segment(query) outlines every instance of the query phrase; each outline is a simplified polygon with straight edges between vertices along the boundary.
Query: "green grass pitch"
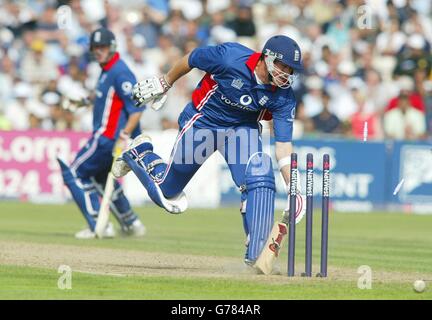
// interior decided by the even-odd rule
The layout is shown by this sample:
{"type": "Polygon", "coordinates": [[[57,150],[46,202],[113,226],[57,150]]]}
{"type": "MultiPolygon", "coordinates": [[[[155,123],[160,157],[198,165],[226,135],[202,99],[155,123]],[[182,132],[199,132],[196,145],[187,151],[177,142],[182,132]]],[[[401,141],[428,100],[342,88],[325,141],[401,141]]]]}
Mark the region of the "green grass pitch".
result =
{"type": "MultiPolygon", "coordinates": [[[[212,299],[269,299],[273,300],[290,299],[432,299],[432,215],[412,215],[375,212],[370,214],[332,213],[330,217],[329,236],[329,277],[325,279],[299,277],[304,268],[304,221],[297,225],[296,278],[286,277],[287,245],[285,240],[277,265],[281,274],[266,276],[254,274],[243,265],[244,239],[241,218],[237,208],[205,209],[192,209],[181,215],[170,215],[155,207],[143,207],[135,208],[149,231],[144,238],[136,238],[119,236],[114,239],[75,240],[73,234],[86,225],[74,204],[58,205],[42,205],[12,202],[0,202],[0,299],[212,299]],[[372,273],[372,289],[359,289],[358,283],[362,276],[358,271],[359,266],[369,266],[372,273]],[[64,274],[58,272],[59,265],[68,265],[71,269],[71,289],[59,289],[58,280],[64,274]],[[427,289],[422,293],[413,292],[413,282],[418,279],[426,279],[427,289]]],[[[320,212],[316,211],[314,219],[314,242],[313,253],[314,273],[319,271],[320,212]]]]}

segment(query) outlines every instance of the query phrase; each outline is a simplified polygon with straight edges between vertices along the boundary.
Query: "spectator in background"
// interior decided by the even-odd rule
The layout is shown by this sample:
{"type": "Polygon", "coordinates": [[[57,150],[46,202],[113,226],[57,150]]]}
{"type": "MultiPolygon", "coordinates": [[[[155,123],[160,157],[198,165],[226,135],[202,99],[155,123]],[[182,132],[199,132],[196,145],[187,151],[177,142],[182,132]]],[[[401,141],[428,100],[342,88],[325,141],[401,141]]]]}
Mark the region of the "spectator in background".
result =
{"type": "Polygon", "coordinates": [[[397,57],[397,62],[396,67],[394,71],[394,75],[398,76],[403,75],[407,75],[413,77],[416,70],[420,69],[426,71],[426,75],[431,73],[432,60],[431,59],[430,53],[426,50],[428,46],[424,37],[420,34],[413,34],[408,38],[407,45],[397,57]]]}
{"type": "Polygon", "coordinates": [[[331,112],[335,114],[340,121],[346,121],[356,112],[357,108],[356,103],[354,100],[350,86],[349,79],[354,75],[356,71],[356,66],[350,61],[346,60],[339,63],[337,67],[338,77],[338,81],[333,83],[328,86],[328,92],[332,98],[330,108],[331,112]]]}
{"type": "MultiPolygon", "coordinates": [[[[167,69],[169,67],[170,61],[173,61],[172,58],[181,55],[181,50],[177,47],[174,44],[171,37],[169,35],[161,34],[159,38],[158,46],[152,49],[149,49],[144,52],[144,59],[152,62],[159,70],[159,71],[167,69]]],[[[136,75],[139,78],[143,77],[139,74],[136,75]]]]}
{"type": "MultiPolygon", "coordinates": [[[[311,16],[313,17],[314,21],[324,26],[328,24],[333,18],[335,14],[335,9],[336,1],[318,1],[314,0],[316,1],[310,1],[307,6],[306,9],[311,16]]],[[[302,1],[304,0],[300,0],[298,1],[302,1]]]]}
{"type": "Polygon", "coordinates": [[[45,88],[43,89],[41,94],[42,96],[46,93],[52,92],[53,93],[59,97],[61,97],[61,95],[57,88],[57,81],[55,80],[50,80],[47,84],[45,88]]]}
{"type": "Polygon", "coordinates": [[[365,123],[367,123],[368,135],[368,139],[374,139],[374,140],[382,138],[382,132],[380,122],[380,118],[378,113],[373,112],[373,108],[366,106],[371,103],[367,98],[367,90],[365,85],[359,85],[353,88],[353,95],[358,107],[357,111],[351,117],[350,121],[351,133],[350,135],[356,139],[362,140],[363,138],[365,123]]]}
{"type": "Polygon", "coordinates": [[[67,22],[69,26],[67,30],[67,36],[70,41],[77,44],[87,41],[87,34],[91,28],[91,23],[100,19],[102,24],[105,13],[103,6],[98,0],[94,1],[67,0],[63,0],[62,5],[69,5],[71,9],[71,15],[67,22]],[[102,11],[102,14],[97,14],[102,11]],[[96,17],[92,16],[96,14],[96,17]],[[85,8],[82,6],[86,5],[85,8]]]}
{"type": "Polygon", "coordinates": [[[4,111],[4,115],[8,122],[10,123],[13,130],[24,130],[29,129],[29,106],[32,101],[33,92],[31,86],[27,83],[23,82],[19,82],[14,85],[13,90],[13,95],[14,99],[5,106],[4,111]]]}
{"type": "Polygon", "coordinates": [[[57,22],[57,12],[55,7],[52,3],[50,4],[48,0],[46,5],[41,13],[40,18],[36,22],[36,30],[39,38],[44,40],[49,44],[59,43],[65,36],[64,32],[59,29],[57,22]]]}
{"type": "Polygon", "coordinates": [[[15,65],[8,55],[0,51],[0,101],[5,104],[11,98],[11,89],[13,86],[13,82],[16,75],[15,65]]]}
{"type": "Polygon", "coordinates": [[[426,113],[427,131],[430,138],[432,138],[432,81],[429,80],[424,82],[424,96],[426,108],[426,113]]]}
{"type": "Polygon", "coordinates": [[[169,36],[173,42],[176,47],[181,47],[185,40],[187,32],[187,28],[186,21],[181,10],[172,10],[169,18],[167,22],[162,29],[163,33],[169,36]]]}
{"type": "Polygon", "coordinates": [[[56,86],[52,85],[48,90],[57,90],[63,95],[67,94],[71,92],[77,92],[81,93],[77,96],[88,96],[84,87],[85,75],[79,68],[79,66],[75,64],[71,64],[68,69],[68,73],[63,75],[59,78],[56,86]]]}
{"type": "Polygon", "coordinates": [[[329,24],[326,33],[330,41],[330,47],[333,52],[339,53],[343,51],[347,52],[350,47],[349,21],[345,20],[343,15],[344,11],[343,4],[341,3],[337,3],[335,9],[335,14],[333,20],[329,24]]]}
{"type": "Polygon", "coordinates": [[[233,21],[228,23],[228,27],[232,28],[239,37],[251,37],[255,36],[256,32],[252,9],[249,5],[240,5],[237,9],[236,16],[233,21]]]}
{"type": "MultiPolygon", "coordinates": [[[[299,101],[297,104],[296,111],[293,128],[293,138],[296,139],[300,139],[305,136],[309,135],[314,129],[313,124],[310,118],[306,116],[305,111],[305,109],[303,101],[299,101]]],[[[273,126],[270,126],[271,130],[273,130],[273,126]]]]}
{"type": "Polygon", "coordinates": [[[153,16],[157,16],[157,21],[164,21],[168,15],[169,13],[169,0],[148,0],[146,2],[149,8],[152,12],[153,16]]]}
{"type": "Polygon", "coordinates": [[[144,6],[142,10],[142,18],[139,24],[136,25],[134,29],[134,34],[140,35],[145,38],[146,43],[147,48],[153,48],[157,46],[158,42],[159,31],[162,26],[165,16],[160,14],[158,11],[154,10],[147,6],[144,6]]]}
{"type": "Polygon", "coordinates": [[[13,79],[15,74],[15,70],[14,65],[11,59],[0,49],[0,102],[1,100],[0,107],[0,130],[12,130],[12,125],[4,113],[6,106],[11,98],[13,98],[11,94],[11,88],[13,88],[13,79]]]}
{"type": "Polygon", "coordinates": [[[330,111],[330,101],[331,97],[325,90],[322,95],[322,101],[323,107],[322,111],[318,114],[316,116],[312,117],[313,129],[318,132],[332,134],[340,133],[341,127],[341,123],[337,116],[330,111]]]}
{"type": "Polygon", "coordinates": [[[88,63],[88,59],[85,55],[84,52],[83,47],[77,44],[71,44],[66,47],[65,48],[65,52],[68,58],[66,63],[60,66],[60,72],[62,75],[66,74],[70,72],[70,68],[72,65],[77,67],[78,69],[81,73],[81,77],[85,80],[85,73],[88,63]]]}
{"type": "Polygon", "coordinates": [[[296,11],[294,19],[294,25],[298,28],[301,33],[306,33],[309,26],[315,24],[316,22],[312,13],[311,10],[310,6],[312,1],[297,0],[293,1],[295,7],[292,9],[296,11]]]}
{"type": "Polygon", "coordinates": [[[60,107],[61,97],[57,91],[48,89],[42,94],[41,99],[45,106],[47,106],[50,117],[41,123],[41,127],[48,130],[64,131],[64,130],[68,129],[66,123],[64,115],[65,115],[65,111],[60,107]]]}
{"type": "Polygon", "coordinates": [[[354,60],[357,66],[357,69],[355,73],[355,76],[365,79],[367,71],[374,70],[374,56],[372,47],[368,45],[365,45],[365,47],[361,49],[361,53],[357,53],[358,58],[354,59],[354,60]]]}
{"type": "Polygon", "coordinates": [[[237,37],[235,32],[231,29],[224,26],[215,26],[211,29],[210,33],[209,42],[210,45],[216,45],[221,44],[225,42],[232,42],[236,41],[237,37]]]}
{"type": "Polygon", "coordinates": [[[366,98],[370,103],[366,107],[370,109],[364,110],[371,113],[378,113],[381,117],[392,96],[397,95],[397,89],[393,88],[395,87],[393,83],[389,83],[383,82],[382,78],[379,72],[374,69],[366,71],[365,77],[366,93],[366,98]]]}
{"type": "Polygon", "coordinates": [[[415,140],[424,138],[426,133],[426,121],[424,113],[418,110],[412,106],[408,94],[402,93],[398,96],[397,107],[387,112],[384,116],[384,131],[387,138],[399,140],[415,140]]]}
{"type": "Polygon", "coordinates": [[[210,18],[210,24],[208,27],[208,45],[216,45],[226,41],[236,41],[236,33],[230,28],[226,24],[224,13],[223,11],[215,11],[210,18]]]}
{"type": "Polygon", "coordinates": [[[304,94],[303,101],[305,109],[305,115],[310,118],[311,118],[320,113],[323,109],[323,82],[321,78],[317,76],[309,76],[306,81],[306,88],[308,93],[304,94]]]}
{"type": "Polygon", "coordinates": [[[278,34],[282,34],[290,37],[300,43],[301,36],[300,32],[294,24],[293,19],[294,19],[293,14],[294,13],[291,6],[289,6],[287,1],[287,3],[279,6],[275,5],[269,5],[267,8],[267,12],[265,16],[266,19],[264,24],[261,25],[259,30],[258,35],[262,42],[259,46],[260,47],[264,46],[264,41],[274,35],[278,34]]]}
{"type": "Polygon", "coordinates": [[[158,74],[159,70],[157,66],[154,62],[147,59],[145,54],[146,48],[146,39],[138,33],[131,38],[127,40],[128,48],[128,53],[124,58],[125,61],[130,68],[134,74],[138,75],[141,77],[150,77],[158,74]]]}
{"type": "MultiPolygon", "coordinates": [[[[402,27],[405,33],[409,35],[414,34],[420,34],[425,37],[427,42],[425,50],[430,50],[430,44],[432,40],[432,34],[431,36],[432,28],[432,23],[430,17],[427,13],[430,8],[430,4],[428,9],[424,10],[426,11],[421,11],[421,9],[416,9],[412,10],[409,16],[409,19],[403,23],[402,27]]],[[[426,0],[414,0],[418,3],[423,2],[431,2],[426,0]]],[[[415,2],[411,0],[412,3],[415,2]]]]}
{"type": "Polygon", "coordinates": [[[315,23],[308,25],[306,36],[310,43],[310,50],[311,58],[314,64],[322,62],[323,63],[328,63],[328,59],[330,54],[329,43],[330,41],[326,35],[322,33],[321,26],[315,23]]]}
{"type": "Polygon", "coordinates": [[[426,70],[422,69],[417,69],[414,74],[413,81],[414,79],[414,92],[418,93],[418,94],[422,99],[424,103],[425,90],[424,83],[426,80],[427,82],[427,77],[426,70]]]}
{"type": "Polygon", "coordinates": [[[57,78],[59,74],[56,66],[54,62],[48,58],[45,54],[45,49],[46,45],[44,41],[39,39],[36,39],[32,41],[30,49],[25,56],[22,62],[20,70],[22,79],[30,83],[39,83],[48,82],[49,80],[57,78]]]}
{"type": "Polygon", "coordinates": [[[327,45],[322,48],[322,60],[321,60],[315,64],[315,69],[317,74],[324,79],[324,85],[326,88],[331,85],[338,84],[340,76],[338,71],[340,60],[339,55],[333,53],[327,45]]]}
{"type": "Polygon", "coordinates": [[[79,125],[76,119],[75,113],[70,111],[71,110],[63,110],[63,116],[64,126],[64,130],[71,130],[75,131],[79,130],[79,125]]]}
{"type": "Polygon", "coordinates": [[[384,23],[383,32],[379,33],[377,37],[376,44],[376,49],[378,54],[389,56],[394,56],[399,53],[399,52],[404,45],[406,41],[407,37],[400,29],[399,21],[396,19],[392,19],[384,23]]]}
{"type": "Polygon", "coordinates": [[[184,42],[181,47],[182,48],[184,48],[185,43],[189,41],[196,41],[201,42],[201,40],[203,40],[199,34],[199,24],[197,20],[188,20],[186,24],[186,30],[184,42]]]}
{"type": "Polygon", "coordinates": [[[425,107],[424,102],[422,98],[418,93],[414,91],[415,87],[414,81],[411,77],[403,76],[398,79],[397,84],[399,88],[399,95],[391,99],[387,107],[386,106],[386,111],[388,111],[397,108],[400,96],[400,95],[408,97],[412,106],[420,111],[424,113],[425,111],[425,107]]]}

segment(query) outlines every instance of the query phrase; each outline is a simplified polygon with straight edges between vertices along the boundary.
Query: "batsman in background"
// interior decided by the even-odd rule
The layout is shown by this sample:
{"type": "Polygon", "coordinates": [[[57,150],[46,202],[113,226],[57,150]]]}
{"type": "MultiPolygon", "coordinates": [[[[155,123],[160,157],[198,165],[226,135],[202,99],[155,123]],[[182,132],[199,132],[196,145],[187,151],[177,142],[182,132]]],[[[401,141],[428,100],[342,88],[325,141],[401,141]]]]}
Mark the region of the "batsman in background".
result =
{"type": "MultiPolygon", "coordinates": [[[[104,186],[113,161],[113,150],[116,143],[122,144],[125,148],[131,136],[135,137],[140,133],[139,120],[143,110],[137,109],[131,97],[132,87],[137,80],[128,67],[120,58],[119,54],[116,50],[116,41],[113,33],[107,29],[101,27],[92,33],[90,39],[90,51],[100,65],[102,69],[97,85],[95,99],[93,103],[93,130],[92,135],[88,142],[78,153],[75,159],[69,168],[62,160],[58,159],[61,168],[64,181],[88,224],[87,228],[75,234],[75,238],[84,239],[94,238],[96,221],[100,206],[100,197],[103,196],[104,186]]],[[[145,227],[133,211],[118,181],[115,181],[110,207],[125,234],[140,236],[145,235],[145,227]]],[[[105,228],[104,237],[114,237],[115,233],[112,223],[105,228]]],[[[77,104],[81,106],[87,103],[81,99],[77,104]]]]}
{"type": "Polygon", "coordinates": [[[291,38],[280,35],[269,39],[261,52],[257,52],[237,43],[226,43],[215,46],[197,48],[177,62],[167,74],[140,82],[134,86],[133,94],[138,106],[151,101],[159,108],[166,99],[166,93],[176,81],[194,68],[202,69],[206,74],[192,94],[192,100],[181,113],[178,119],[180,130],[169,161],[166,165],[159,156],[153,152],[153,147],[148,137],[141,135],[135,139],[128,149],[113,165],[113,175],[120,177],[132,170],[145,187],[154,202],[171,213],[180,213],[187,209],[187,203],[183,189],[207,158],[217,150],[223,155],[228,164],[233,180],[241,192],[241,209],[244,229],[247,237],[246,264],[253,266],[261,251],[273,226],[274,214],[275,180],[270,156],[262,152],[261,134],[259,120],[272,118],[276,143],[276,157],[286,184],[289,186],[291,143],[296,103],[291,86],[298,72],[302,71],[301,51],[297,43],[291,38]],[[203,153],[202,146],[204,139],[207,145],[203,153]],[[225,139],[220,139],[221,133],[225,133],[225,139]],[[197,159],[197,155],[201,156],[205,159],[197,159]],[[248,139],[242,139],[246,133],[248,139]]]}

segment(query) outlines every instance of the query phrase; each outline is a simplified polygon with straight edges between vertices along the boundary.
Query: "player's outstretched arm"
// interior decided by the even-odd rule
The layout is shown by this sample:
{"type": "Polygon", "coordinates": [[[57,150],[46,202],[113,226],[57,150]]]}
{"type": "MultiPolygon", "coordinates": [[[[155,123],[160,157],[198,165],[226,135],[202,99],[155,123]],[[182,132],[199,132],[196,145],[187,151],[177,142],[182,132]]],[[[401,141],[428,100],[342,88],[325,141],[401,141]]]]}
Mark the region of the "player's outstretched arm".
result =
{"type": "Polygon", "coordinates": [[[175,63],[172,68],[168,71],[166,75],[166,79],[170,85],[172,85],[180,78],[185,75],[193,69],[189,66],[189,54],[188,54],[182,58],[175,63]]]}
{"type": "Polygon", "coordinates": [[[132,96],[135,102],[135,106],[140,107],[152,101],[151,107],[156,110],[161,109],[167,98],[167,92],[177,80],[193,69],[189,65],[188,59],[190,55],[186,55],[174,64],[172,68],[167,73],[167,74],[160,77],[154,77],[138,82],[133,88],[133,92],[132,96]]]}

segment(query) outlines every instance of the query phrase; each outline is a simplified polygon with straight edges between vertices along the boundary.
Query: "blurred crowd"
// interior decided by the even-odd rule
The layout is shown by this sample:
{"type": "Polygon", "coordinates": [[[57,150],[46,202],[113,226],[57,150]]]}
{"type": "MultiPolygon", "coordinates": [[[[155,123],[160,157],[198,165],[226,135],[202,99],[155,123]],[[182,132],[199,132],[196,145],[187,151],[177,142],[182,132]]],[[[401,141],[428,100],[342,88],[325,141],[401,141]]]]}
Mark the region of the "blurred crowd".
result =
{"type": "MultiPolygon", "coordinates": [[[[211,45],[229,41],[236,41],[258,51],[269,37],[278,33],[293,37],[301,47],[306,71],[298,79],[293,87],[298,101],[294,138],[330,135],[363,140],[364,129],[367,124],[368,139],[402,139],[411,140],[432,138],[432,2],[428,0],[210,0],[203,1],[193,0],[44,0],[10,1],[0,0],[0,130],[24,130],[34,128],[50,130],[91,130],[92,121],[91,108],[82,108],[72,113],[61,108],[63,96],[72,90],[82,90],[92,97],[100,70],[88,51],[88,35],[99,26],[107,27],[115,33],[120,55],[132,69],[138,80],[166,72],[175,61],[198,46],[211,45]]],[[[198,70],[193,70],[170,90],[166,107],[157,113],[150,108],[144,112],[141,122],[142,129],[157,130],[176,128],[178,115],[189,100],[192,91],[203,74],[198,70]]]]}

